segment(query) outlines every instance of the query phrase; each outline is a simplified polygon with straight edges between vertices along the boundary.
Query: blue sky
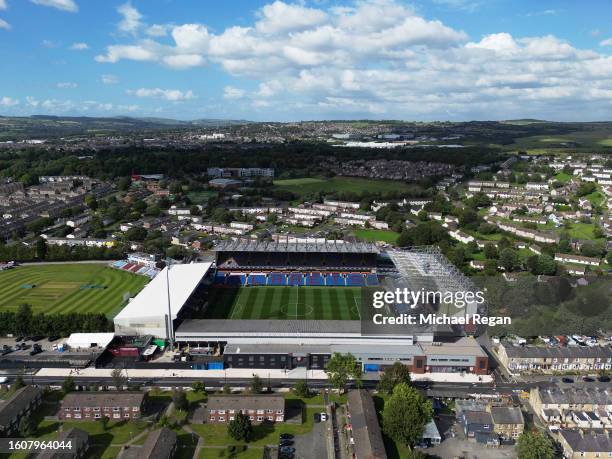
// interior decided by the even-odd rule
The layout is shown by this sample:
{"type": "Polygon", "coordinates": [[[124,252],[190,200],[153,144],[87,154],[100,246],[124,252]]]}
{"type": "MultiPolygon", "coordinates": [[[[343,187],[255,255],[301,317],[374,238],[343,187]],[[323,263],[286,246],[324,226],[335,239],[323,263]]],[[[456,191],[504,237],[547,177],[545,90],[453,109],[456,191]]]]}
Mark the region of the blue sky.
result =
{"type": "Polygon", "coordinates": [[[46,114],[104,116],[152,116],[184,119],[207,118],[235,118],[278,121],[318,119],[354,119],[459,120],[533,117],[555,120],[612,120],[612,9],[608,1],[435,0],[309,1],[294,2],[229,0],[222,2],[197,0],[0,0],[0,53],[4,62],[0,78],[0,115],[46,114]]]}

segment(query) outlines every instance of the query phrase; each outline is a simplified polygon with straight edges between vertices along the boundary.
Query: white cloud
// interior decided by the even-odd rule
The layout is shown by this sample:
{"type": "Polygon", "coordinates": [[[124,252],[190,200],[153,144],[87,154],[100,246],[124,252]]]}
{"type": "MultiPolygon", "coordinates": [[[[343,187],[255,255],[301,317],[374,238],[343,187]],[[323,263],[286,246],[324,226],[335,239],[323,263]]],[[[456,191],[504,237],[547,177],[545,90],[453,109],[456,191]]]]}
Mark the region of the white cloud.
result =
{"type": "Polygon", "coordinates": [[[45,39],[43,41],[42,39],[41,45],[47,48],[53,48],[57,47],[57,43],[51,40],[45,39]]]}
{"type": "Polygon", "coordinates": [[[154,24],[152,25],[146,29],[146,34],[153,37],[159,37],[166,36],[168,32],[169,26],[162,24],[154,24]]]}
{"type": "Polygon", "coordinates": [[[598,44],[601,46],[612,46],[612,38],[608,38],[608,39],[603,40],[598,44]]]}
{"type": "Polygon", "coordinates": [[[0,17],[0,29],[10,30],[11,29],[11,25],[2,19],[0,17]]]}
{"type": "Polygon", "coordinates": [[[72,50],[85,50],[89,49],[89,47],[87,43],[81,42],[76,42],[78,43],[73,43],[70,48],[72,50]]]}
{"type": "Polygon", "coordinates": [[[103,84],[107,85],[111,85],[119,83],[119,80],[117,76],[110,74],[105,74],[101,76],[101,80],[103,84]]]}
{"type": "Polygon", "coordinates": [[[74,0],[31,0],[32,3],[39,5],[52,7],[61,10],[69,12],[78,12],[78,6],[74,0]]]}
{"type": "Polygon", "coordinates": [[[4,10],[8,8],[7,7],[6,0],[0,0],[0,10],[4,10]]]}
{"type": "Polygon", "coordinates": [[[142,16],[138,10],[132,6],[130,2],[127,2],[116,9],[122,17],[122,19],[119,24],[118,27],[120,31],[128,33],[134,33],[140,28],[142,24],[141,22],[142,16]]]}
{"type": "Polygon", "coordinates": [[[242,89],[237,88],[230,86],[225,86],[224,88],[224,92],[223,96],[225,99],[234,100],[243,98],[246,95],[246,91],[242,89]]]}
{"type": "Polygon", "coordinates": [[[19,104],[19,101],[10,97],[5,96],[1,98],[0,99],[0,106],[7,107],[9,107],[14,106],[19,104]]]}
{"type": "Polygon", "coordinates": [[[35,107],[33,108],[38,107],[38,106],[40,102],[35,98],[31,96],[27,96],[26,98],[26,102],[28,106],[35,107]]]}
{"type": "Polygon", "coordinates": [[[183,91],[175,89],[165,89],[155,88],[153,89],[142,88],[135,90],[129,90],[126,92],[130,95],[133,95],[140,98],[155,98],[164,99],[168,101],[184,101],[194,99],[195,97],[194,93],[190,90],[186,91],[183,91]]]}
{"type": "Polygon", "coordinates": [[[78,87],[78,84],[73,82],[60,82],[56,84],[56,87],[62,89],[73,89],[78,87]]]}
{"type": "MultiPolygon", "coordinates": [[[[152,28],[139,27],[132,40],[108,46],[103,54],[95,57],[98,62],[114,63],[124,60],[147,61],[175,69],[187,69],[205,65],[218,66],[238,82],[224,88],[223,99],[243,99],[253,107],[267,107],[270,113],[302,113],[313,117],[386,115],[401,118],[444,118],[450,116],[473,119],[531,115],[556,119],[580,115],[576,107],[589,107],[582,112],[591,117],[608,118],[612,95],[612,57],[592,50],[575,48],[572,44],[552,35],[523,37],[501,31],[481,37],[473,37],[440,21],[428,19],[398,0],[373,0],[366,2],[358,1],[343,7],[309,7],[277,1],[263,6],[249,24],[215,31],[197,23],[159,25],[171,34],[171,39],[156,40],[148,31],[152,28]],[[239,83],[241,79],[257,86],[255,90],[247,90],[239,83]]],[[[147,90],[149,97],[165,98],[158,90],[147,90]]],[[[602,46],[612,44],[604,39],[602,46]]]]}

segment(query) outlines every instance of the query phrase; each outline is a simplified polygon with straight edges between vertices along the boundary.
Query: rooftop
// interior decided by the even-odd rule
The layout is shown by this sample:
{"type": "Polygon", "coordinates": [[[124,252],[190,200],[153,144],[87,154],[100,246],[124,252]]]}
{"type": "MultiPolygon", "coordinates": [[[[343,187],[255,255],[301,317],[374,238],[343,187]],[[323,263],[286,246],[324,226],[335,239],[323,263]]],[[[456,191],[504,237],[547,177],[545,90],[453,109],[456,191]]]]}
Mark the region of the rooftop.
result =
{"type": "Polygon", "coordinates": [[[359,390],[351,390],[348,394],[348,403],[351,419],[353,437],[355,442],[354,447],[354,451],[357,459],[386,459],[386,453],[374,403],[372,398],[367,391],[361,389],[359,390]]]}
{"type": "Polygon", "coordinates": [[[124,407],[128,406],[132,407],[141,405],[145,398],[146,394],[138,392],[71,392],[64,397],[62,401],[63,406],[97,407],[102,406],[117,406],[124,407]]]}
{"type": "Polygon", "coordinates": [[[263,409],[284,410],[285,404],[285,400],[282,395],[274,394],[258,394],[254,395],[212,395],[208,397],[207,408],[209,410],[254,410],[263,409]]]}
{"type": "Polygon", "coordinates": [[[167,295],[169,289],[170,295],[171,314],[174,319],[210,269],[212,263],[173,264],[168,273],[168,267],[164,268],[152,281],[115,316],[115,320],[128,319],[156,316],[162,316],[168,313],[167,295]],[[168,290],[168,278],[170,287],[168,290]]]}
{"type": "Polygon", "coordinates": [[[309,252],[332,253],[380,253],[375,244],[363,242],[350,243],[339,240],[320,242],[315,242],[314,237],[312,242],[265,241],[260,241],[248,239],[243,239],[227,240],[219,242],[213,249],[218,252],[225,251],[274,252],[309,252]]]}

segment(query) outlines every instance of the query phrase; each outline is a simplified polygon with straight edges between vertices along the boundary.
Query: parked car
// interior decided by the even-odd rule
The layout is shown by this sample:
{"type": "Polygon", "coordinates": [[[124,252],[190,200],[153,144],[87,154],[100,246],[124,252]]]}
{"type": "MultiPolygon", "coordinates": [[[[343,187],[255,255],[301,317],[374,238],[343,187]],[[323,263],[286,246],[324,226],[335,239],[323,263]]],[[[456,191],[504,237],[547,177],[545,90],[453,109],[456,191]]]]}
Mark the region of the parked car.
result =
{"type": "Polygon", "coordinates": [[[58,340],[60,337],[56,335],[53,335],[48,337],[48,341],[51,342],[58,340]]]}
{"type": "Polygon", "coordinates": [[[294,435],[287,433],[281,433],[279,436],[280,439],[293,439],[294,437],[294,435]]]}
{"type": "Polygon", "coordinates": [[[291,447],[281,447],[280,449],[281,453],[295,453],[295,448],[291,447]]]}
{"type": "Polygon", "coordinates": [[[601,382],[610,382],[611,380],[612,379],[608,376],[600,376],[599,378],[598,376],[598,381],[601,382]]]}
{"type": "Polygon", "coordinates": [[[594,382],[595,380],[594,378],[587,376],[586,376],[581,379],[585,382],[594,382]]]}
{"type": "Polygon", "coordinates": [[[321,422],[321,415],[318,413],[314,413],[314,422],[319,423],[317,422],[321,422]]]}
{"type": "Polygon", "coordinates": [[[15,338],[15,342],[19,342],[23,340],[23,336],[19,336],[15,338]]]}
{"type": "Polygon", "coordinates": [[[292,446],[294,442],[293,440],[288,439],[284,439],[279,442],[279,445],[282,447],[292,446]]]}
{"type": "Polygon", "coordinates": [[[327,413],[323,412],[321,412],[320,415],[321,421],[326,421],[327,419],[327,413]]]}
{"type": "Polygon", "coordinates": [[[567,377],[563,377],[562,380],[563,383],[567,383],[569,384],[574,383],[574,379],[567,377]]]}

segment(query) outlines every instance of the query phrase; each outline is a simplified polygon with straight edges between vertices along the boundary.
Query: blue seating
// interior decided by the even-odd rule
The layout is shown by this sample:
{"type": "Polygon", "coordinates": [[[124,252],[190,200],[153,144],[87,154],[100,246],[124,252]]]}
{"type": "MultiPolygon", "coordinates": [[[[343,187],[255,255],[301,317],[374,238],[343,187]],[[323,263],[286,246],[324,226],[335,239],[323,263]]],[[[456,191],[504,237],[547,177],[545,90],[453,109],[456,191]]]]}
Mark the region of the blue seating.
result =
{"type": "Polygon", "coordinates": [[[242,274],[230,274],[226,279],[226,285],[233,286],[238,286],[245,285],[246,283],[246,275],[242,274]]]}
{"type": "Polygon", "coordinates": [[[379,277],[375,274],[367,274],[366,279],[366,285],[369,286],[376,286],[380,285],[378,278],[379,277]]]}
{"type": "Polygon", "coordinates": [[[113,262],[113,267],[120,269],[124,267],[127,263],[127,261],[121,260],[114,263],[113,262]]]}
{"type": "Polygon", "coordinates": [[[226,276],[225,273],[221,273],[217,272],[215,275],[214,282],[216,284],[221,284],[221,285],[225,284],[226,280],[226,276]]]}
{"type": "Polygon", "coordinates": [[[365,284],[364,275],[355,273],[351,273],[347,275],[346,281],[346,285],[349,286],[364,286],[365,284]]]}
{"type": "Polygon", "coordinates": [[[248,278],[248,284],[251,285],[266,285],[267,276],[264,274],[250,274],[248,278]]]}
{"type": "Polygon", "coordinates": [[[268,285],[273,286],[285,286],[287,285],[286,280],[286,275],[282,273],[276,272],[272,272],[268,277],[268,285]]]}
{"type": "Polygon", "coordinates": [[[321,286],[325,285],[325,281],[323,275],[319,273],[309,273],[311,274],[306,274],[306,285],[313,286],[321,286]]]}
{"type": "Polygon", "coordinates": [[[346,286],[345,280],[343,276],[339,273],[332,273],[326,275],[326,285],[331,286],[346,286]]]}
{"type": "Polygon", "coordinates": [[[300,286],[304,285],[304,277],[302,273],[297,273],[293,272],[295,273],[290,273],[288,279],[288,285],[291,286],[300,286]]]}

